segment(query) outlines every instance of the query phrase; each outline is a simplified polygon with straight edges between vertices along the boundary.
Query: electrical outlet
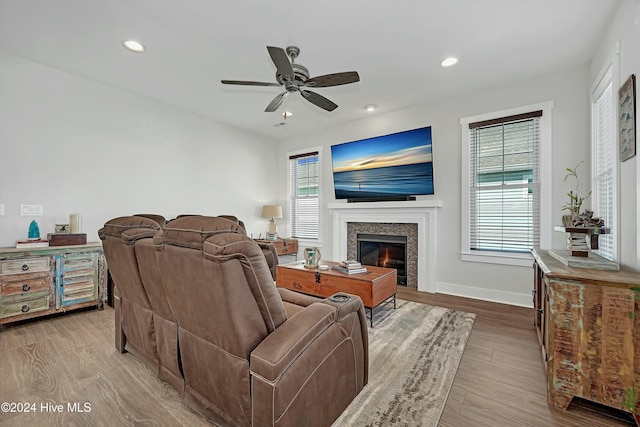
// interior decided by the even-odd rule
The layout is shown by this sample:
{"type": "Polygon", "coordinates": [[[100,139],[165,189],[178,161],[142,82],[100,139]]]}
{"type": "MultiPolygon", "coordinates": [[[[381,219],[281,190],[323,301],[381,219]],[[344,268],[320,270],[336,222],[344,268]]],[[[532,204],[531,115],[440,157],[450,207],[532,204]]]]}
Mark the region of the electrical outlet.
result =
{"type": "Polygon", "coordinates": [[[5,216],[5,206],[4,204],[0,204],[0,216],[5,216]]]}
{"type": "Polygon", "coordinates": [[[43,205],[29,205],[23,204],[25,205],[20,205],[20,215],[23,216],[43,216],[43,205]]]}

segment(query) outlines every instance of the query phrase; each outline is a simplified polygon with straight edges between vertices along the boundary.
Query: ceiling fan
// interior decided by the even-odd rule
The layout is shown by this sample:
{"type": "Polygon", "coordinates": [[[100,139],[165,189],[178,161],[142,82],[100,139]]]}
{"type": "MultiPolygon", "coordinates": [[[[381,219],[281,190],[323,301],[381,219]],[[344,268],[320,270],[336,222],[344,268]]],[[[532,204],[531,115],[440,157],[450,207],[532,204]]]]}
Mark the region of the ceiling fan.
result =
{"type": "Polygon", "coordinates": [[[285,49],[277,47],[267,46],[268,53],[276,67],[276,83],[259,82],[253,81],[221,80],[222,84],[258,86],[284,86],[285,91],[276,96],[266,108],[264,112],[273,112],[277,110],[291,92],[299,92],[303,98],[319,107],[329,111],[335,110],[338,105],[321,95],[306,89],[310,87],[329,87],[359,82],[359,75],[355,71],[336,73],[310,78],[308,68],[295,63],[295,58],[300,54],[300,49],[295,46],[290,46],[285,49]]]}

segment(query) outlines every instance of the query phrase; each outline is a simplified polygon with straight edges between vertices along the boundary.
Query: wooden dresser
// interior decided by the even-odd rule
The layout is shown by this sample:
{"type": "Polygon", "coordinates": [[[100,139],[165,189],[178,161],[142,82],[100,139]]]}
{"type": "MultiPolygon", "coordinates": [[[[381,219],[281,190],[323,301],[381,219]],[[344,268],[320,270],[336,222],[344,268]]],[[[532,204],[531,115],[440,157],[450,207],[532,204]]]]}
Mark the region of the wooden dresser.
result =
{"type": "Polygon", "coordinates": [[[107,270],[101,242],[82,245],[29,248],[0,248],[0,325],[54,313],[90,306],[102,307],[104,290],[107,278],[107,270]]]}
{"type": "Polygon", "coordinates": [[[566,410],[573,397],[579,397],[621,410],[633,413],[637,421],[640,408],[640,273],[624,269],[616,271],[569,267],[550,256],[547,251],[534,250],[534,292],[535,324],[537,328],[547,371],[547,404],[566,410]]]}

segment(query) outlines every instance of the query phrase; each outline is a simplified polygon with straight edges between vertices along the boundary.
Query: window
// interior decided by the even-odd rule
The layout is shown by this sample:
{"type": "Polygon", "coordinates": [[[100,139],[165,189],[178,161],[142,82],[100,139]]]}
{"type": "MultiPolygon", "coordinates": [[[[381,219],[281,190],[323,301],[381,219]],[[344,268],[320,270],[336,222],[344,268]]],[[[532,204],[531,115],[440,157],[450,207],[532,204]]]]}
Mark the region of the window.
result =
{"type": "Polygon", "coordinates": [[[539,247],[539,171],[538,167],[539,121],[542,111],[537,111],[532,113],[470,124],[470,170],[470,250],[488,250],[510,252],[528,252],[535,247],[539,247]]]}
{"type": "Polygon", "coordinates": [[[290,169],[290,216],[291,225],[290,233],[292,237],[302,239],[317,240],[319,237],[319,177],[319,163],[320,159],[318,151],[289,155],[290,169]]]}
{"type": "Polygon", "coordinates": [[[550,135],[550,114],[551,102],[539,105],[468,118],[461,120],[463,131],[463,217],[462,244],[463,260],[530,266],[530,249],[541,247],[542,241],[546,246],[550,240],[550,232],[541,233],[542,229],[551,228],[549,215],[541,217],[544,191],[548,191],[543,179],[549,176],[548,167],[543,168],[541,158],[548,150],[550,135]]]}
{"type": "Polygon", "coordinates": [[[606,258],[613,261],[616,257],[616,177],[617,147],[616,142],[615,115],[617,98],[613,88],[613,67],[610,62],[601,76],[595,88],[592,92],[592,192],[592,205],[595,216],[604,219],[605,226],[611,229],[611,234],[601,235],[599,239],[599,249],[597,253],[606,258]]]}

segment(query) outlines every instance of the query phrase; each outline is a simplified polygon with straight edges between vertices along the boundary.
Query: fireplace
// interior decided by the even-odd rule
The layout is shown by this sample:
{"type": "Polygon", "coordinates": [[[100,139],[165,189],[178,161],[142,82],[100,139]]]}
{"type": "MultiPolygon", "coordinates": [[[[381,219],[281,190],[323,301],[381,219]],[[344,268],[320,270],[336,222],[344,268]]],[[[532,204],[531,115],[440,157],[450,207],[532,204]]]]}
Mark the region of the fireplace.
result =
{"type": "Polygon", "coordinates": [[[389,268],[393,268],[397,270],[397,284],[403,286],[407,286],[407,236],[402,236],[357,233],[357,258],[362,264],[389,268]]]}
{"type": "Polygon", "coordinates": [[[442,206],[442,201],[436,200],[420,200],[405,202],[372,202],[350,203],[337,202],[328,204],[328,209],[332,212],[333,222],[333,245],[332,258],[339,260],[356,258],[356,236],[349,231],[357,228],[357,233],[400,235],[407,235],[407,287],[416,288],[420,291],[431,292],[436,292],[436,274],[437,266],[436,259],[437,223],[438,211],[442,206]],[[400,230],[403,225],[413,229],[400,230]]]}

